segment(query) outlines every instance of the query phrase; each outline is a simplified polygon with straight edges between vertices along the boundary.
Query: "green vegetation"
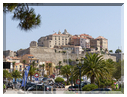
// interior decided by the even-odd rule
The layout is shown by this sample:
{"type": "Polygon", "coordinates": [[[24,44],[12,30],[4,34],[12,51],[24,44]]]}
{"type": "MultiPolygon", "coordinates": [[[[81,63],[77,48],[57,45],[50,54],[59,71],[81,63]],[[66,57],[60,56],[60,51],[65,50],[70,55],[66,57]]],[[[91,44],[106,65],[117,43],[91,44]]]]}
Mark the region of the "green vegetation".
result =
{"type": "Polygon", "coordinates": [[[90,91],[98,88],[98,86],[94,84],[87,84],[89,85],[85,85],[82,89],[82,91],[90,91]]]}
{"type": "Polygon", "coordinates": [[[95,78],[99,81],[98,77],[99,79],[99,77],[103,78],[105,74],[106,75],[108,72],[108,70],[105,64],[103,64],[104,60],[103,61],[102,55],[96,54],[86,54],[87,59],[84,59],[84,67],[82,69],[82,74],[84,75],[88,75],[86,76],[90,77],[91,83],[94,84],[95,84],[95,78]]]}
{"type": "Polygon", "coordinates": [[[52,65],[52,63],[50,63],[48,64],[49,68],[49,77],[50,75],[50,69],[52,65]]]}
{"type": "Polygon", "coordinates": [[[69,77],[71,74],[71,70],[70,72],[71,66],[70,65],[67,65],[63,66],[60,70],[62,75],[65,75],[67,78],[67,84],[69,84],[69,77]]]}
{"type": "Polygon", "coordinates": [[[114,52],[116,53],[120,53],[121,51],[122,50],[118,49],[114,52]]]}
{"type": "Polygon", "coordinates": [[[3,12],[5,13],[9,12],[13,13],[13,18],[11,19],[15,20],[19,20],[20,21],[18,25],[21,29],[21,30],[28,31],[38,26],[40,26],[41,21],[39,13],[36,17],[36,15],[33,8],[29,8],[28,4],[26,3],[3,3],[3,12]]]}
{"type": "Polygon", "coordinates": [[[55,80],[55,82],[63,82],[65,80],[63,78],[59,77],[58,76],[55,80]]]}
{"type": "Polygon", "coordinates": [[[17,78],[21,78],[20,72],[16,70],[12,72],[12,77],[15,78],[15,82],[17,78]]]}
{"type": "Polygon", "coordinates": [[[109,50],[110,53],[113,53],[113,50],[109,50]]]}
{"type": "Polygon", "coordinates": [[[30,68],[28,75],[29,77],[30,75],[30,81],[32,81],[32,77],[35,73],[36,68],[31,65],[30,68]]]}
{"type": "Polygon", "coordinates": [[[66,52],[67,51],[63,51],[61,52],[65,54],[66,52]]]}

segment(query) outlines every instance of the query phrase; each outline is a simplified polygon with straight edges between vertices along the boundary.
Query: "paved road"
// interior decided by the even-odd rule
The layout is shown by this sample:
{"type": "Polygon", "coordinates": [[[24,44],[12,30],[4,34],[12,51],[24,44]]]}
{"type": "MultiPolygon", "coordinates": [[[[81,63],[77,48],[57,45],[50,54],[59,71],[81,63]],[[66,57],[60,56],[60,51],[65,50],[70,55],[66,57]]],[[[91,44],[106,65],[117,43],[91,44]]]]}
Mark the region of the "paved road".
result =
{"type": "MultiPolygon", "coordinates": [[[[25,92],[20,89],[19,90],[17,89],[13,89],[9,88],[9,90],[8,88],[4,94],[29,94],[29,93],[25,91],[25,92]]],[[[64,87],[66,88],[57,88],[56,91],[57,89],[56,94],[64,94],[64,90],[65,92],[69,86],[64,87]]],[[[31,94],[31,93],[30,92],[30,94],[31,94]]]]}

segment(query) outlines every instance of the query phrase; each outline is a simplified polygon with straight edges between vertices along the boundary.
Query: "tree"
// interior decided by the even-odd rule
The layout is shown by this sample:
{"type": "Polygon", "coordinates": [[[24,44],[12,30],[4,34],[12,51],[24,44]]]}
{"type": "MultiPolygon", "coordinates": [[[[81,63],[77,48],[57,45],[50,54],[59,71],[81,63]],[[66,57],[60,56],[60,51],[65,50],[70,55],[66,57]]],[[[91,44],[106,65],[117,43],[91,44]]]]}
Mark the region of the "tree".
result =
{"type": "Polygon", "coordinates": [[[13,62],[13,70],[14,72],[14,68],[15,62],[13,62]]]}
{"type": "Polygon", "coordinates": [[[69,64],[71,64],[72,60],[70,58],[69,60],[69,64]]]}
{"type": "Polygon", "coordinates": [[[3,77],[5,80],[8,76],[8,74],[9,74],[7,70],[3,70],[3,77]]]}
{"type": "Polygon", "coordinates": [[[116,53],[120,53],[121,51],[122,50],[118,49],[114,52],[116,53]]]}
{"type": "Polygon", "coordinates": [[[113,53],[113,50],[109,50],[110,53],[113,53]]]}
{"type": "Polygon", "coordinates": [[[115,65],[115,69],[113,73],[113,77],[117,80],[119,80],[121,77],[121,61],[117,62],[113,65],[115,65]]]}
{"type": "Polygon", "coordinates": [[[35,73],[36,68],[31,65],[30,64],[30,68],[28,76],[30,76],[30,81],[32,81],[32,77],[35,73]]]}
{"type": "Polygon", "coordinates": [[[62,62],[63,61],[59,61],[58,65],[59,63],[59,76],[60,74],[60,66],[62,62]]]}
{"type": "Polygon", "coordinates": [[[71,70],[70,72],[71,66],[70,65],[66,65],[64,66],[59,70],[61,70],[61,74],[64,75],[66,75],[67,79],[67,82],[69,82],[69,77],[71,74],[71,70]]]}
{"type": "Polygon", "coordinates": [[[44,75],[44,70],[45,64],[42,64],[43,72],[43,77],[44,75]]]}
{"type": "Polygon", "coordinates": [[[21,77],[20,72],[16,70],[13,72],[12,73],[12,77],[15,78],[15,82],[16,80],[16,79],[21,77]]]}
{"type": "Polygon", "coordinates": [[[8,73],[8,79],[9,81],[13,79],[12,74],[10,73],[8,73]]]}
{"type": "Polygon", "coordinates": [[[49,77],[50,75],[50,69],[52,65],[52,63],[50,63],[48,64],[49,68],[49,77]]]}
{"type": "Polygon", "coordinates": [[[33,67],[37,66],[36,65],[35,61],[32,62],[33,67]]]}
{"type": "Polygon", "coordinates": [[[36,15],[33,8],[29,8],[28,4],[26,3],[3,3],[3,10],[4,8],[3,12],[5,13],[9,12],[14,13],[13,16],[13,18],[11,19],[16,20],[20,20],[19,25],[18,26],[22,29],[20,30],[24,30],[27,31],[32,29],[40,25],[41,21],[40,19],[40,15],[38,13],[37,17],[36,15]]]}
{"type": "Polygon", "coordinates": [[[108,74],[108,70],[105,64],[103,64],[104,60],[103,61],[102,55],[96,54],[97,53],[92,54],[88,54],[87,52],[86,57],[88,57],[84,59],[84,64],[82,65],[84,65],[82,69],[81,68],[82,75],[87,75],[87,77],[90,77],[91,83],[94,84],[95,84],[95,78],[99,81],[98,77],[99,79],[99,77],[103,78],[104,77],[107,72],[108,74]]]}

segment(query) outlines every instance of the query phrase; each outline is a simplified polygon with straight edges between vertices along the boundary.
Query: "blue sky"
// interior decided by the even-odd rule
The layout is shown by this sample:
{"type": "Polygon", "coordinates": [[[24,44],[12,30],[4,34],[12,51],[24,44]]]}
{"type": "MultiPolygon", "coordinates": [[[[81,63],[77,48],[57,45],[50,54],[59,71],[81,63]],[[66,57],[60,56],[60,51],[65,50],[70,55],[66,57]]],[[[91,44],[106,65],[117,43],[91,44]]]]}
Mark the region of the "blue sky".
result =
{"type": "Polygon", "coordinates": [[[40,37],[55,33],[52,31],[54,31],[58,32],[59,30],[62,32],[65,30],[63,29],[67,29],[68,32],[73,35],[77,34],[81,34],[85,33],[90,35],[94,38],[97,38],[98,36],[102,36],[108,39],[108,49],[111,50],[115,51],[118,47],[119,45],[119,48],[123,47],[123,36],[121,39],[121,33],[123,33],[121,27],[121,23],[123,23],[123,19],[121,22],[121,9],[124,7],[118,6],[36,6],[32,6],[35,10],[36,14],[40,14],[41,16],[41,26],[28,32],[22,31],[18,28],[17,27],[19,21],[13,21],[11,18],[13,14],[10,13],[6,14],[6,50],[10,50],[15,51],[19,50],[21,48],[23,49],[28,48],[31,41],[37,41],[40,37]]]}

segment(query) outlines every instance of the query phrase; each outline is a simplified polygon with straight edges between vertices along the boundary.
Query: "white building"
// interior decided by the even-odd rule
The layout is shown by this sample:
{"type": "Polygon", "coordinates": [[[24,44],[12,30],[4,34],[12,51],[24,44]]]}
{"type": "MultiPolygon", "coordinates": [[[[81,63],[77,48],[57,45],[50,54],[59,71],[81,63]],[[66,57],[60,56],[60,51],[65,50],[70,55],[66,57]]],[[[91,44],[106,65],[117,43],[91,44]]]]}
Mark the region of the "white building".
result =
{"type": "Polygon", "coordinates": [[[83,48],[90,48],[90,39],[82,37],[81,39],[80,37],[80,46],[83,48]]]}

